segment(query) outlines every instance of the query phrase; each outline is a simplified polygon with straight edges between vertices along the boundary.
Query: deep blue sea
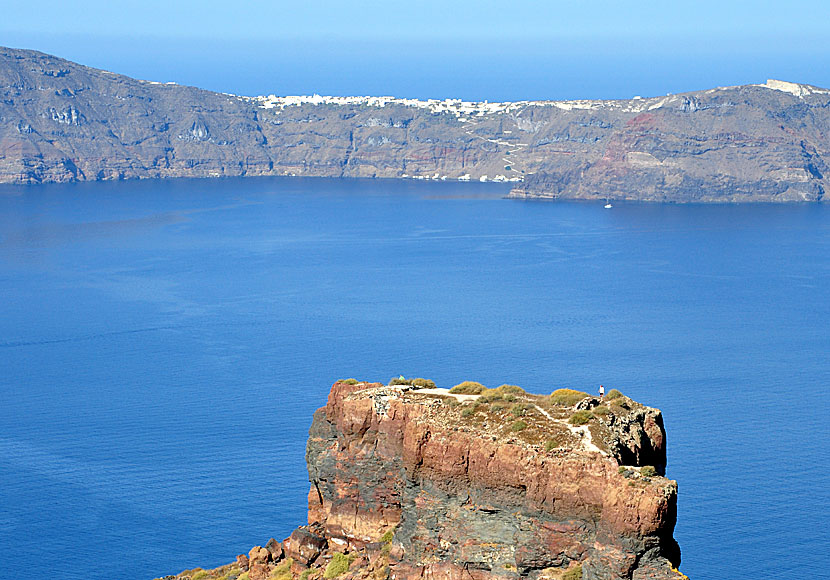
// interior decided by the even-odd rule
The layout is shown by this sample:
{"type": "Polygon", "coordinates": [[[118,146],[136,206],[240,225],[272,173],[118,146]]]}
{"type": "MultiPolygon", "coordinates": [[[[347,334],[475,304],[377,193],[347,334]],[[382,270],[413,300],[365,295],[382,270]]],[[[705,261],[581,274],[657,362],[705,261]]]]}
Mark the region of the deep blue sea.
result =
{"type": "Polygon", "coordinates": [[[508,188],[489,184],[251,178],[14,187],[0,188],[0,570],[36,570],[43,578],[143,580],[197,566],[217,566],[273,536],[280,540],[305,519],[307,481],[303,451],[312,412],[324,403],[330,384],[339,377],[385,380],[398,375],[427,377],[446,387],[469,378],[493,386],[508,382],[542,394],[566,386],[594,392],[601,383],[664,411],[669,447],[668,475],[679,482],[678,540],[683,553],[682,570],[694,579],[826,578],[830,539],[830,406],[830,205],[666,205],[526,202],[502,199],[508,188]]]}

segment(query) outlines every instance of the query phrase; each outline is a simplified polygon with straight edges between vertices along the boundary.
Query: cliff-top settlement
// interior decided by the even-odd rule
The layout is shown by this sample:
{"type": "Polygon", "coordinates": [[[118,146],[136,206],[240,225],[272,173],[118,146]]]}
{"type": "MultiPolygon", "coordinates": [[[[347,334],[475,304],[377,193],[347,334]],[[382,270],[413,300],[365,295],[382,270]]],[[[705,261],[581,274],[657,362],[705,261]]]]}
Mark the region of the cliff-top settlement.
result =
{"type": "Polygon", "coordinates": [[[451,390],[435,388],[430,381],[418,380],[395,380],[389,385],[348,380],[334,383],[326,406],[315,412],[306,452],[310,482],[308,521],[281,543],[273,539],[215,570],[191,569],[169,579],[314,580],[334,578],[384,580],[444,579],[448,580],[573,579],[679,579],[680,550],[672,536],[676,517],[676,483],[663,477],[666,462],[665,435],[661,414],[612,390],[603,400],[563,388],[549,396],[531,395],[512,385],[489,390],[476,383],[464,383],[451,390]]]}
{"type": "Polygon", "coordinates": [[[36,183],[143,178],[287,175],[513,182],[512,197],[543,199],[621,199],[670,202],[825,201],[830,148],[830,91],[807,85],[777,81],[655,97],[618,100],[528,101],[500,103],[373,97],[280,96],[244,97],[171,84],[137,80],[84,66],[38,52],[0,47],[0,183],[36,183]]]}

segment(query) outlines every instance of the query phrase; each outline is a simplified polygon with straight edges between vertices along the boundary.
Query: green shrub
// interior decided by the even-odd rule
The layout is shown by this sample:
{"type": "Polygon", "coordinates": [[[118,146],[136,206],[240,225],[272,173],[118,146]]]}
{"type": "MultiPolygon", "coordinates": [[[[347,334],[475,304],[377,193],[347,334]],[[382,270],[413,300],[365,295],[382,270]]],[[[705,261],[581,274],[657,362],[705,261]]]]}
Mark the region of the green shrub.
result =
{"type": "Polygon", "coordinates": [[[631,406],[627,403],[628,399],[624,397],[619,397],[612,400],[609,403],[610,408],[615,411],[618,412],[630,410],[631,406]]]}
{"type": "Polygon", "coordinates": [[[527,423],[521,420],[517,420],[512,424],[510,428],[512,432],[519,432],[527,428],[527,423]]]}
{"type": "Polygon", "coordinates": [[[625,473],[628,470],[627,467],[621,465],[621,466],[618,467],[618,473],[621,474],[625,473]]]}
{"type": "Polygon", "coordinates": [[[344,383],[350,385],[356,385],[360,383],[361,382],[353,378],[348,378],[350,379],[342,379],[337,382],[344,383]]]}
{"type": "Polygon", "coordinates": [[[220,576],[217,580],[238,580],[240,573],[239,569],[235,567],[232,567],[226,571],[224,575],[220,576]]]}
{"type": "Polygon", "coordinates": [[[598,406],[593,409],[592,410],[593,414],[599,416],[606,416],[610,413],[610,409],[608,407],[602,406],[598,406]]]}
{"type": "Polygon", "coordinates": [[[205,570],[200,570],[191,576],[191,580],[202,580],[208,577],[209,576],[209,572],[205,570]]]}
{"type": "Polygon", "coordinates": [[[347,572],[354,557],[342,553],[336,552],[333,555],[324,572],[324,578],[329,579],[339,577],[347,572]]]}
{"type": "Polygon", "coordinates": [[[505,394],[503,397],[504,400],[508,402],[512,402],[516,401],[516,396],[512,394],[505,394]]]}
{"type": "MultiPolygon", "coordinates": [[[[292,558],[287,558],[278,564],[271,572],[270,579],[275,580],[289,580],[293,577],[290,569],[294,562],[292,558]]],[[[247,580],[247,572],[244,579],[241,575],[238,580],[247,580]]]]}
{"type": "Polygon", "coordinates": [[[562,580],[582,580],[583,575],[582,574],[582,568],[581,564],[567,570],[562,576],[562,580]]]}
{"type": "Polygon", "coordinates": [[[414,378],[409,381],[412,386],[423,388],[435,388],[436,384],[431,380],[426,379],[422,378],[414,378]]]}
{"type": "Polygon", "coordinates": [[[548,440],[545,444],[545,451],[549,452],[550,451],[554,449],[558,446],[556,441],[552,440],[548,440]]]}
{"type": "Polygon", "coordinates": [[[494,389],[494,390],[504,395],[510,394],[513,395],[523,395],[527,393],[521,387],[514,385],[504,384],[494,389]]]}
{"type": "MultiPolygon", "coordinates": [[[[246,572],[238,576],[237,580],[250,580],[249,574],[250,573],[246,572]]],[[[274,578],[273,574],[271,577],[274,578]]]]}
{"type": "Polygon", "coordinates": [[[386,531],[379,539],[379,541],[385,543],[391,543],[394,537],[394,530],[389,529],[391,530],[386,531]]]}
{"type": "Polygon", "coordinates": [[[312,571],[310,568],[305,570],[300,574],[299,580],[308,580],[309,577],[312,571]]]}
{"type": "Polygon", "coordinates": [[[476,413],[478,409],[478,405],[476,404],[472,404],[474,405],[469,405],[464,408],[461,413],[462,417],[466,418],[470,417],[476,413]]]}
{"type": "Polygon", "coordinates": [[[452,397],[447,397],[443,398],[444,405],[445,404],[451,407],[457,407],[461,404],[456,398],[452,397]]]}
{"type": "Polygon", "coordinates": [[[493,390],[487,389],[484,393],[479,396],[478,402],[483,403],[489,403],[495,401],[500,401],[504,399],[503,395],[493,390]]]}
{"type": "Polygon", "coordinates": [[[393,378],[389,381],[388,386],[411,385],[411,381],[406,379],[402,377],[397,377],[393,378]]]}
{"type": "Polygon", "coordinates": [[[605,396],[605,398],[609,400],[613,400],[618,398],[623,397],[623,395],[619,390],[615,389],[611,389],[605,396]]]}
{"type": "Polygon", "coordinates": [[[532,408],[532,404],[522,403],[517,403],[512,406],[511,412],[514,416],[519,417],[524,416],[529,409],[532,408]]]}
{"type": "Polygon", "coordinates": [[[456,394],[466,394],[479,395],[487,390],[485,386],[477,382],[471,381],[465,381],[450,389],[449,393],[456,394]]]}
{"type": "Polygon", "coordinates": [[[657,474],[656,469],[652,466],[645,466],[641,467],[640,472],[641,476],[646,477],[653,477],[657,474]]]}
{"type": "Polygon", "coordinates": [[[574,413],[569,419],[569,423],[573,425],[583,425],[589,422],[593,415],[591,411],[585,410],[579,410],[574,413]]]}
{"type": "Polygon", "coordinates": [[[564,388],[555,390],[550,396],[551,403],[558,405],[572,406],[583,399],[590,396],[587,393],[572,389],[564,388]]]}

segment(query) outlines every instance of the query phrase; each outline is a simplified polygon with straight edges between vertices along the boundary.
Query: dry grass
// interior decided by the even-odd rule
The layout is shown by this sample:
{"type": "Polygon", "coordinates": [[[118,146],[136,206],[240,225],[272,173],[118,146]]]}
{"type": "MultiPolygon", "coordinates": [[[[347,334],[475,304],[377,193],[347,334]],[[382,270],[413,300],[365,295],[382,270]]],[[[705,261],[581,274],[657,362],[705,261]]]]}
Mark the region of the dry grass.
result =
{"type": "Polygon", "coordinates": [[[573,406],[581,400],[590,396],[587,393],[572,389],[562,388],[554,391],[550,396],[550,402],[555,405],[573,406]]]}
{"type": "Polygon", "coordinates": [[[587,410],[578,410],[569,418],[568,422],[573,425],[583,425],[589,422],[594,416],[592,412],[587,410]]]}
{"type": "Polygon", "coordinates": [[[479,395],[488,389],[480,383],[472,381],[465,381],[451,388],[449,392],[453,394],[458,394],[479,395]]]}

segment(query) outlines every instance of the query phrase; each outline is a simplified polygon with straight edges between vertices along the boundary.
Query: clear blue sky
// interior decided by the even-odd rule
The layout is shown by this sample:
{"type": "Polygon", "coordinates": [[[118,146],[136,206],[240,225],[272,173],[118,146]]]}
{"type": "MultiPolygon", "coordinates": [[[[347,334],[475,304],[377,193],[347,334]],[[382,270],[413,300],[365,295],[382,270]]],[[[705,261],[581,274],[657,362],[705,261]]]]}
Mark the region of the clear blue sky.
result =
{"type": "Polygon", "coordinates": [[[310,0],[294,2],[251,0],[228,2],[181,0],[60,0],[8,2],[0,22],[0,44],[43,50],[90,65],[153,80],[170,80],[228,92],[294,94],[298,93],[385,94],[486,99],[628,97],[762,81],[770,77],[830,86],[830,5],[829,1],[701,0],[694,2],[613,1],[471,0],[354,1],[310,0]]]}

